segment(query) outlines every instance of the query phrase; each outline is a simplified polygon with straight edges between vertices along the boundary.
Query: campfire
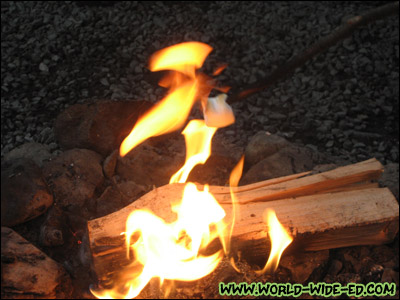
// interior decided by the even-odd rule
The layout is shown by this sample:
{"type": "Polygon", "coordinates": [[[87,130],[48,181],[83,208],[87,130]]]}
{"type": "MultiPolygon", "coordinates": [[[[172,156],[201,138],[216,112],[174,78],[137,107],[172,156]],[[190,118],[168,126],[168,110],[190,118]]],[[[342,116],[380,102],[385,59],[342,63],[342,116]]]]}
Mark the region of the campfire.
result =
{"type": "MultiPolygon", "coordinates": [[[[331,162],[324,157],[313,160],[305,148],[290,143],[282,137],[263,131],[255,134],[244,153],[230,144],[221,147],[224,156],[214,152],[220,140],[216,130],[234,124],[235,117],[227,99],[229,88],[218,83],[216,77],[226,66],[218,67],[210,77],[199,71],[213,48],[201,42],[186,42],[160,50],[150,58],[150,70],[168,72],[158,83],[169,91],[156,105],[145,101],[108,101],[91,104],[78,104],[67,109],[57,118],[55,132],[66,151],[44,162],[30,144],[28,154],[39,162],[15,160],[2,165],[2,199],[8,200],[2,210],[2,226],[2,236],[2,294],[3,298],[25,295],[47,298],[68,298],[203,297],[225,297],[233,285],[242,283],[252,287],[262,284],[262,288],[287,286],[289,281],[297,284],[328,283],[381,283],[393,290],[389,283],[398,281],[396,247],[383,245],[398,239],[399,209],[395,189],[384,188],[378,183],[385,168],[374,158],[352,164],[322,165],[331,162]],[[192,119],[193,108],[197,109],[202,118],[192,119]],[[362,281],[354,276],[363,273],[362,281]]],[[[264,296],[280,296],[277,290],[264,296]]],[[[381,177],[390,176],[389,171],[381,177]]]]}
{"type": "MultiPolygon", "coordinates": [[[[150,61],[150,71],[170,70],[170,74],[159,83],[169,89],[168,95],[137,122],[131,132],[123,141],[120,148],[120,155],[124,156],[135,147],[150,137],[161,135],[179,129],[184,125],[195,102],[200,100],[206,120],[191,120],[182,132],[186,139],[186,163],[171,177],[170,184],[185,183],[182,196],[175,194],[168,198],[171,210],[176,216],[175,220],[170,219],[166,220],[145,207],[133,210],[127,218],[125,232],[121,232],[125,237],[126,257],[133,262],[121,270],[116,287],[110,290],[91,291],[95,296],[101,298],[135,298],[152,278],[158,278],[161,285],[166,280],[194,281],[210,274],[222,259],[223,253],[229,254],[231,235],[235,224],[236,212],[235,193],[231,190],[233,213],[226,219],[226,212],[209,190],[209,186],[205,185],[203,190],[199,190],[194,183],[186,182],[190,172],[196,165],[205,163],[211,153],[211,140],[218,127],[226,127],[234,122],[233,112],[225,102],[223,95],[214,99],[207,97],[214,87],[212,79],[203,74],[197,72],[212,49],[206,43],[188,42],[169,47],[154,54],[150,61]],[[202,254],[216,238],[224,247],[210,255],[202,254]]],[[[282,252],[290,243],[292,239],[278,220],[273,210],[268,210],[265,218],[271,239],[272,246],[270,258],[261,273],[276,269],[282,252]]],[[[231,187],[237,186],[242,172],[243,158],[231,177],[231,187]]]]}
{"type": "Polygon", "coordinates": [[[320,174],[311,175],[307,172],[238,187],[243,167],[243,156],[231,174],[229,187],[204,186],[187,181],[190,172],[196,165],[205,163],[211,152],[211,140],[218,128],[232,124],[235,119],[231,108],[225,102],[226,96],[208,97],[213,88],[226,92],[228,88],[218,88],[214,79],[197,71],[213,48],[205,44],[196,42],[188,42],[169,47],[159,51],[150,58],[150,71],[169,70],[169,74],[160,81],[160,85],[169,89],[166,97],[140,118],[121,145],[119,155],[124,156],[148,138],[169,133],[182,128],[196,102],[201,104],[205,120],[191,120],[182,132],[186,143],[186,162],[170,179],[169,184],[148,193],[130,205],[117,212],[88,222],[89,241],[98,278],[109,283],[107,288],[98,287],[90,289],[97,298],[135,298],[155,278],[168,296],[176,281],[194,281],[213,273],[225,254],[229,257],[233,268],[241,272],[234,262],[239,249],[246,249],[246,255],[255,258],[269,257],[263,269],[253,270],[255,274],[273,273],[277,268],[283,252],[294,241],[292,249],[317,250],[356,245],[385,243],[392,240],[398,231],[398,204],[388,189],[381,189],[370,181],[379,177],[383,167],[374,159],[320,174]]]}

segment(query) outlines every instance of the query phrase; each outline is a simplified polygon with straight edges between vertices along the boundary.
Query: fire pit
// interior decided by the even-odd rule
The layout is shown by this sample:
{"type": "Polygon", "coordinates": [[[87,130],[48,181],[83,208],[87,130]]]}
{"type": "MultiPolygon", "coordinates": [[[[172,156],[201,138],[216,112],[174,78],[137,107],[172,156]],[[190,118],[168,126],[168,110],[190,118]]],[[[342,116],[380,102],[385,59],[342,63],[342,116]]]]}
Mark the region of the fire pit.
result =
{"type": "MultiPolygon", "coordinates": [[[[2,199],[14,199],[21,202],[2,202],[2,224],[13,228],[2,227],[2,296],[6,298],[29,294],[34,297],[67,298],[176,297],[223,297],[238,294],[245,296],[299,296],[310,292],[320,296],[339,296],[342,292],[362,296],[375,294],[395,296],[398,279],[398,245],[398,203],[390,190],[378,183],[384,168],[375,158],[351,164],[315,166],[321,162],[330,162],[325,156],[290,143],[267,132],[261,132],[246,150],[246,156],[240,159],[241,151],[232,147],[225,140],[212,140],[218,128],[230,125],[235,121],[232,108],[225,101],[228,88],[219,86],[214,78],[197,72],[213,48],[203,43],[187,42],[158,51],[150,60],[150,70],[171,72],[159,84],[170,89],[165,98],[155,105],[147,103],[111,102],[78,105],[65,110],[56,123],[57,136],[65,135],[64,143],[73,148],[56,157],[38,155],[43,149],[31,151],[30,158],[16,151],[2,165],[2,199]],[[188,117],[196,104],[201,119],[188,117]],[[213,98],[209,96],[213,88],[222,93],[213,98]],[[102,117],[111,114],[110,122],[103,124],[102,117]],[[274,175],[263,179],[265,168],[274,175]],[[246,184],[238,186],[243,173],[246,184]],[[362,273],[362,279],[351,276],[362,273]],[[177,131],[184,127],[181,137],[177,131]]],[[[384,184],[388,184],[387,169],[383,176],[384,184]]]]}

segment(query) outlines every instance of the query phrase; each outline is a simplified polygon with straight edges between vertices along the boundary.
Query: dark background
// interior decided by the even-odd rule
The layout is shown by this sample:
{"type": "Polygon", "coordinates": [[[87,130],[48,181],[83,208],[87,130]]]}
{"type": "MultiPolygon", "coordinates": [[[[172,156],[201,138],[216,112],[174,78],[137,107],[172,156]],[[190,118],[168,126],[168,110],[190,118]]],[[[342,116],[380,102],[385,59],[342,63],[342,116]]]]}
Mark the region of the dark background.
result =
{"type": "MultiPolygon", "coordinates": [[[[375,7],[383,5],[388,2],[221,2],[205,1],[141,2],[103,1],[78,3],[73,1],[55,2],[1,2],[1,156],[25,142],[34,141],[48,144],[54,152],[59,148],[52,131],[55,117],[68,106],[89,100],[112,99],[159,101],[165,91],[158,87],[155,78],[146,67],[151,54],[164,47],[184,41],[200,41],[210,44],[214,49],[202,70],[209,74],[221,63],[227,63],[228,67],[219,78],[222,83],[238,88],[243,87],[267,75],[276,67],[329,33],[349,17],[375,7]]],[[[375,156],[383,163],[399,161],[398,123],[399,99],[399,23],[397,16],[373,23],[356,31],[353,35],[312,60],[285,81],[234,105],[237,123],[218,132],[239,146],[244,146],[257,131],[264,130],[283,136],[290,140],[351,161],[359,161],[375,156]]]]}

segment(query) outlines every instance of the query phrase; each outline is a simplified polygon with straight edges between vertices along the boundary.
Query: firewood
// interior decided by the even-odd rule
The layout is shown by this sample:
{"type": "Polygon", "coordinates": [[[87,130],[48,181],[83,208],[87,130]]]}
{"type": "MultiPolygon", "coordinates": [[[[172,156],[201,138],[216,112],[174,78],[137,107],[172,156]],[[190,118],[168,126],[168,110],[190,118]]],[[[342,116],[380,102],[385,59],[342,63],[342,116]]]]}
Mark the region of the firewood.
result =
{"type": "MultiPolygon", "coordinates": [[[[274,209],[278,218],[284,227],[288,229],[294,240],[290,248],[311,251],[358,245],[390,243],[398,231],[398,202],[388,189],[378,187],[370,181],[378,178],[384,168],[375,158],[367,161],[318,174],[308,176],[304,174],[276,179],[236,188],[240,214],[236,220],[231,243],[234,252],[241,251],[243,257],[250,259],[266,259],[269,253],[269,242],[266,235],[267,228],[262,216],[266,208],[274,209]]],[[[119,234],[125,231],[125,223],[128,216],[134,209],[148,208],[167,222],[175,221],[176,216],[171,210],[170,201],[180,199],[182,195],[184,184],[173,184],[158,188],[148,193],[128,206],[114,213],[88,222],[88,237],[93,259],[93,266],[100,280],[110,279],[113,274],[129,263],[126,254],[124,235],[119,234]]],[[[226,220],[231,220],[232,206],[228,187],[210,187],[210,191],[215,192],[214,196],[227,213],[226,220]]]]}

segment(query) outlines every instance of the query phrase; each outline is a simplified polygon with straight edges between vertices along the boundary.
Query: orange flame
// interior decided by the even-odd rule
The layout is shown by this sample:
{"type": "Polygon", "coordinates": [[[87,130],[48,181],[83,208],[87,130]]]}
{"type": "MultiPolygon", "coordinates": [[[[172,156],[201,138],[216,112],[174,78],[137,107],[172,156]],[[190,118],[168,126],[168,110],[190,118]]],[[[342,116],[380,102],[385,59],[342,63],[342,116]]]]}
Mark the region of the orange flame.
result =
{"type": "MultiPolygon", "coordinates": [[[[232,233],[238,213],[238,203],[232,188],[237,186],[242,173],[244,158],[243,156],[230,175],[230,188],[233,211],[230,227],[224,222],[225,212],[209,191],[207,184],[202,192],[192,183],[186,183],[181,202],[171,205],[171,209],[177,216],[175,222],[167,223],[147,209],[134,210],[127,218],[125,235],[127,256],[133,262],[121,272],[119,280],[113,289],[98,291],[90,290],[97,298],[135,298],[152,279],[157,277],[162,285],[165,280],[193,281],[201,278],[212,272],[222,259],[223,251],[221,250],[211,255],[200,254],[213,240],[220,238],[225,253],[229,254],[232,233]]],[[[202,101],[204,115],[208,117],[208,122],[192,119],[182,133],[185,137],[186,147],[186,160],[184,166],[170,178],[170,183],[184,183],[195,166],[206,162],[211,152],[211,140],[218,127],[226,126],[234,122],[233,112],[226,104],[226,95],[220,95],[214,98],[208,98],[209,93],[215,86],[215,82],[203,74],[196,74],[196,70],[201,67],[212,48],[205,44],[197,42],[186,42],[157,51],[150,59],[150,71],[172,70],[168,76],[161,80],[159,84],[170,89],[166,96],[137,122],[130,133],[121,144],[120,155],[124,156],[135,147],[150,137],[165,134],[179,129],[184,125],[194,103],[198,100],[202,101]],[[206,127],[209,123],[216,127],[206,127]]],[[[291,243],[292,239],[277,219],[274,211],[266,210],[264,218],[268,225],[271,242],[271,252],[267,264],[259,274],[276,270],[283,251],[291,243]]],[[[220,67],[213,75],[219,74],[226,67],[220,67]]],[[[215,88],[227,91],[227,87],[215,88]]],[[[232,259],[233,268],[237,269],[232,259]]],[[[178,199],[170,199],[171,203],[178,199]]]]}
{"type": "MultiPolygon", "coordinates": [[[[230,187],[230,193],[232,201],[232,217],[230,229],[230,233],[225,235],[226,238],[222,240],[223,247],[226,254],[229,254],[230,250],[231,239],[233,232],[235,222],[237,217],[239,217],[238,214],[239,210],[238,209],[237,199],[233,191],[232,187],[237,187],[242,174],[244,162],[244,157],[243,155],[237,164],[232,171],[230,175],[229,183],[230,187]]],[[[236,268],[235,264],[231,261],[234,268],[236,268]]]]}
{"type": "Polygon", "coordinates": [[[204,164],[210,155],[211,153],[211,140],[217,129],[213,127],[206,127],[204,120],[191,120],[182,133],[185,137],[186,147],[186,160],[184,166],[173,175],[170,180],[170,183],[182,183],[186,182],[188,176],[192,169],[198,164],[204,164]]]}
{"type": "Polygon", "coordinates": [[[126,226],[126,236],[127,256],[130,257],[129,250],[133,250],[135,261],[127,268],[137,272],[124,274],[125,282],[124,287],[125,293],[121,293],[118,289],[106,290],[100,292],[92,291],[97,298],[135,298],[153,277],[159,278],[161,283],[166,279],[173,280],[193,281],[201,278],[212,272],[222,259],[222,250],[208,256],[198,255],[199,251],[203,249],[223,231],[225,226],[222,220],[225,216],[225,212],[205,186],[204,191],[199,191],[193,183],[188,183],[185,187],[182,202],[172,206],[172,211],[178,215],[175,222],[168,224],[148,210],[142,209],[133,211],[128,218],[126,226]],[[131,245],[131,237],[137,233],[141,234],[139,238],[131,245]],[[210,230],[212,224],[214,229],[210,230]]]}
{"type": "Polygon", "coordinates": [[[288,233],[282,225],[277,218],[274,210],[270,209],[266,209],[264,213],[264,219],[267,224],[269,228],[268,233],[270,238],[271,244],[271,249],[269,257],[265,267],[260,271],[256,273],[263,274],[268,271],[272,273],[276,270],[279,264],[280,259],[283,252],[289,245],[293,239],[288,233]]]}
{"type": "Polygon", "coordinates": [[[221,65],[215,69],[214,73],[213,71],[213,76],[216,76],[222,73],[222,71],[226,69],[227,65],[228,64],[225,64],[221,65]]]}
{"type": "MultiPolygon", "coordinates": [[[[198,254],[217,238],[223,241],[227,226],[224,222],[225,212],[205,186],[204,191],[199,191],[193,183],[187,183],[180,203],[172,205],[171,209],[178,216],[173,223],[167,223],[162,219],[146,209],[135,210],[128,217],[125,230],[127,257],[133,260],[130,266],[123,270],[115,288],[101,291],[91,291],[97,298],[135,298],[152,278],[160,278],[160,285],[166,280],[177,280],[190,281],[199,279],[209,274],[215,269],[222,258],[222,250],[208,256],[198,254]]],[[[196,74],[196,69],[200,68],[208,54],[212,51],[211,47],[205,44],[196,42],[188,42],[169,47],[159,51],[152,56],[150,62],[150,70],[154,71],[167,70],[172,70],[167,77],[160,81],[160,85],[170,88],[168,95],[139,120],[130,133],[121,144],[120,155],[124,155],[148,138],[174,131],[183,126],[193,105],[196,100],[207,101],[209,93],[215,84],[205,74],[196,74]]],[[[187,150],[187,157],[184,166],[175,174],[171,178],[170,183],[181,183],[186,182],[188,175],[195,165],[206,162],[211,152],[211,140],[217,129],[206,126],[205,122],[201,120],[191,120],[183,132],[185,138],[187,150]]],[[[171,202],[178,200],[170,198],[171,202]]]]}
{"type": "Polygon", "coordinates": [[[195,70],[200,68],[203,64],[206,58],[212,50],[212,47],[206,44],[198,42],[185,42],[165,48],[153,54],[150,60],[150,70],[153,71],[170,70],[174,70],[182,73],[192,78],[196,77],[195,76],[195,70]]]}
{"type": "Polygon", "coordinates": [[[186,42],[163,49],[153,54],[150,60],[150,71],[171,70],[176,71],[169,75],[169,78],[162,82],[162,86],[169,86],[170,90],[167,96],[163,99],[139,120],[130,133],[123,141],[120,148],[120,155],[124,156],[135,147],[150,137],[165,134],[177,130],[183,126],[195,101],[200,97],[201,89],[201,83],[204,83],[204,77],[196,76],[195,71],[202,66],[205,59],[212,50],[212,48],[204,43],[194,42],[186,42]]]}

